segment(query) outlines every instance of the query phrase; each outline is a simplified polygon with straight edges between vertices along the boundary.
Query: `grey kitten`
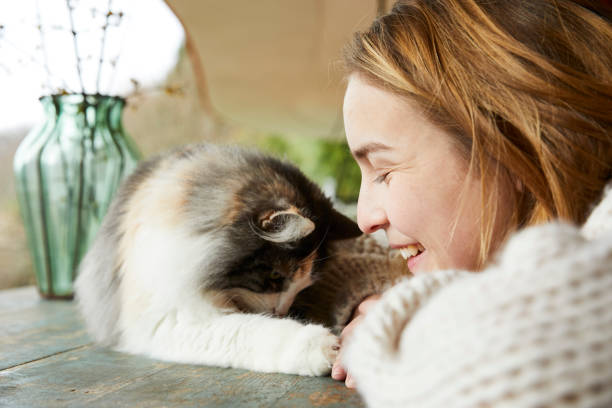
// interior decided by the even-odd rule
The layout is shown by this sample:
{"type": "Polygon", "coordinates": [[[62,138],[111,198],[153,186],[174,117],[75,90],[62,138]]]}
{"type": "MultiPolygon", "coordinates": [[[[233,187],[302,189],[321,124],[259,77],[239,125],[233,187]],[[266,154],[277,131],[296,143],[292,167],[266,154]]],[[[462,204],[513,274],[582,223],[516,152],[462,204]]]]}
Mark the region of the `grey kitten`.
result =
{"type": "Polygon", "coordinates": [[[312,324],[285,317],[297,294],[315,281],[317,272],[327,258],[329,242],[358,236],[360,232],[355,223],[335,210],[317,186],[292,165],[252,151],[213,145],[191,145],[145,162],[125,182],[113,202],[95,241],[80,265],[76,286],[76,298],[89,331],[96,341],[126,352],[141,354],[164,360],[306,375],[328,374],[339,348],[337,337],[321,324],[312,324]]]}

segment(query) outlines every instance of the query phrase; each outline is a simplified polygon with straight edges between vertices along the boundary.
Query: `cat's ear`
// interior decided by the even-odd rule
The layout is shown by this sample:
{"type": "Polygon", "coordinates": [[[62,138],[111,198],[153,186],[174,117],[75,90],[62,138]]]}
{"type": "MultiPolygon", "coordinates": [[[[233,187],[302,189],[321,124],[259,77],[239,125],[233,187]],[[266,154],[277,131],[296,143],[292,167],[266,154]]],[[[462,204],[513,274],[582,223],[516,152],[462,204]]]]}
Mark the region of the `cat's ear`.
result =
{"type": "Polygon", "coordinates": [[[309,219],[303,216],[293,209],[287,210],[275,211],[259,219],[259,230],[258,235],[266,240],[277,243],[285,243],[297,241],[309,235],[315,228],[315,224],[309,219]]]}
{"type": "Polygon", "coordinates": [[[358,236],[362,234],[362,233],[357,224],[352,220],[346,216],[334,209],[333,208],[330,217],[330,222],[329,229],[327,237],[330,240],[339,240],[353,238],[358,236]]]}

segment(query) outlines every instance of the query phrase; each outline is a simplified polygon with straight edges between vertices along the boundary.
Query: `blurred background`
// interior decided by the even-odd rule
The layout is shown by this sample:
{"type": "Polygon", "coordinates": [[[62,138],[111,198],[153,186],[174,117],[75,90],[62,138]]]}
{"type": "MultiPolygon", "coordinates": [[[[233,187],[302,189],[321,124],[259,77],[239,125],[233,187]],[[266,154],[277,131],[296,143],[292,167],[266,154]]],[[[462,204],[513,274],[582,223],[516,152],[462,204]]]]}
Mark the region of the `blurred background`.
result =
{"type": "Polygon", "coordinates": [[[236,143],[256,147],[292,161],[320,185],[342,211],[353,216],[359,185],[359,172],[345,145],[342,118],[342,99],[345,86],[341,58],[342,49],[353,32],[367,27],[376,16],[390,8],[390,1],[380,0],[205,0],[24,0],[0,3],[0,289],[34,283],[34,273],[16,198],[12,164],[16,149],[27,133],[44,118],[38,98],[44,95],[81,92],[123,96],[128,101],[123,116],[123,126],[146,158],[177,145],[194,142],[236,143]]]}

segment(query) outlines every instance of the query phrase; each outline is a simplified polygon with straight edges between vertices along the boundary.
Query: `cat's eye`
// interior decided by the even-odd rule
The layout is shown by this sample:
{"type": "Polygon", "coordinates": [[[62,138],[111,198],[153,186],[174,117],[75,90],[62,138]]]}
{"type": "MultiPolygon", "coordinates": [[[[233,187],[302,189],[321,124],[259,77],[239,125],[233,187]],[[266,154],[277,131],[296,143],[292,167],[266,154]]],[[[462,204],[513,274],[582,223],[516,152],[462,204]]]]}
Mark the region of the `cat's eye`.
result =
{"type": "Polygon", "coordinates": [[[277,280],[281,278],[282,276],[280,272],[273,270],[275,271],[271,271],[269,275],[269,278],[273,280],[277,280]]]}

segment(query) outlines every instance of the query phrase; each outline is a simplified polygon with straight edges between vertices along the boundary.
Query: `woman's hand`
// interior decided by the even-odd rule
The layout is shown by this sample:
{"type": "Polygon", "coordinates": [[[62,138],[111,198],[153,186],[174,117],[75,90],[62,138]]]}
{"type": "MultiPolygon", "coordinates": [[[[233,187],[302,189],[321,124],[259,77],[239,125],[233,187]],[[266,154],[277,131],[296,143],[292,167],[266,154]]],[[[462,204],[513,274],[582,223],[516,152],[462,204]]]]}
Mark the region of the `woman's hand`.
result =
{"type": "MultiPolygon", "coordinates": [[[[354,328],[358,326],[364,318],[368,310],[376,303],[377,303],[381,296],[380,294],[377,294],[366,297],[357,307],[349,323],[342,331],[340,337],[340,344],[343,345],[353,332],[354,328]]],[[[347,387],[350,388],[355,388],[355,383],[349,372],[348,374],[342,365],[343,348],[342,347],[339,354],[333,365],[331,375],[333,379],[341,381],[344,380],[347,387]]]]}

